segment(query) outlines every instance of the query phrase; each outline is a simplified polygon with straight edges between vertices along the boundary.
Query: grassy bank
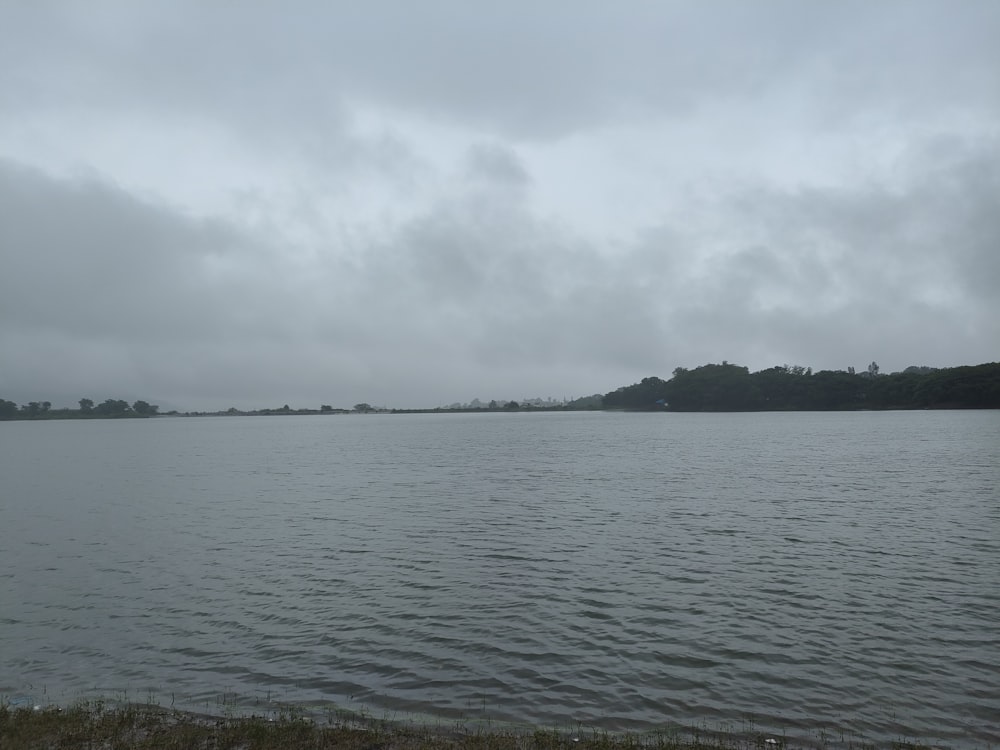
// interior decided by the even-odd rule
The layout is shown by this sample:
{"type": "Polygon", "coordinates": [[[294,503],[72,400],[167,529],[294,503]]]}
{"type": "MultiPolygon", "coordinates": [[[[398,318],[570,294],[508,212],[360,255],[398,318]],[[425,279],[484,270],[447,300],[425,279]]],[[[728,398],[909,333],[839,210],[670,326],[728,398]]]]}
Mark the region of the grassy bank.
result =
{"type": "MultiPolygon", "coordinates": [[[[214,717],[180,712],[149,705],[108,705],[92,702],[65,709],[0,706],[0,747],[4,750],[41,750],[76,748],[95,750],[523,750],[785,750],[789,747],[783,737],[772,738],[759,733],[725,734],[689,730],[684,732],[616,735],[601,733],[579,734],[550,731],[524,731],[430,727],[342,718],[316,722],[290,712],[273,717],[214,717]]],[[[909,743],[893,743],[895,750],[915,750],[923,746],[909,743]]],[[[871,748],[865,744],[853,744],[853,748],[871,748]]]]}

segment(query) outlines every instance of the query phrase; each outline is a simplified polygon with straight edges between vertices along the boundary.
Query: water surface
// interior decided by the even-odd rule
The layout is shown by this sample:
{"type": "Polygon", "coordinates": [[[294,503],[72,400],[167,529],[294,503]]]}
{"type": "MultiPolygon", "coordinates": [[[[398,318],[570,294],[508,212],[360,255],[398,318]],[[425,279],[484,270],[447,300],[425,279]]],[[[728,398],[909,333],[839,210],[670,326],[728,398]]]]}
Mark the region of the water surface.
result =
{"type": "Polygon", "coordinates": [[[224,696],[239,707],[281,701],[316,707],[364,708],[375,714],[638,730],[677,725],[742,728],[752,715],[755,728],[807,739],[822,733],[884,741],[907,737],[961,748],[1000,743],[1000,411],[693,415],[616,413],[190,418],[0,423],[0,693],[20,700],[68,702],[85,696],[122,694],[204,710],[224,696]]]}

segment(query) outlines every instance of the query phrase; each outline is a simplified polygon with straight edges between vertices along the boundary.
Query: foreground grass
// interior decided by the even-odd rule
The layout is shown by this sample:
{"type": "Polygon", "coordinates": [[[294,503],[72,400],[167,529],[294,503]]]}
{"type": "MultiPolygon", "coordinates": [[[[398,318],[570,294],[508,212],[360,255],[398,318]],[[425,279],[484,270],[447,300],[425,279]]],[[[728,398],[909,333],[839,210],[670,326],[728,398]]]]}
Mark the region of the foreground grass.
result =
{"type": "MultiPolygon", "coordinates": [[[[552,731],[454,730],[368,721],[362,725],[348,719],[319,723],[289,713],[273,719],[264,717],[209,717],[173,711],[150,705],[107,706],[95,702],[66,709],[13,708],[0,705],[0,747],[4,750],[46,750],[85,748],[89,750],[333,750],[787,750],[784,739],[755,734],[732,735],[700,732],[610,735],[602,733],[579,735],[552,731]]],[[[917,750],[922,746],[900,743],[892,745],[897,750],[917,750]]]]}

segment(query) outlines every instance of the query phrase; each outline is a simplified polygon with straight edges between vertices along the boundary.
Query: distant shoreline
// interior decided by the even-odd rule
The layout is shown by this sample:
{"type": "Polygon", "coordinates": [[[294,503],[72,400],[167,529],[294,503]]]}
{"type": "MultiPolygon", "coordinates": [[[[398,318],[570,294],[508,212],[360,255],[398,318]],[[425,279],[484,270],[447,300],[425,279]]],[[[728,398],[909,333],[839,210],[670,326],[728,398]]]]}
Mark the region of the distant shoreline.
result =
{"type": "Polygon", "coordinates": [[[584,409],[552,407],[522,407],[515,409],[452,409],[446,408],[373,410],[369,412],[358,412],[343,410],[328,412],[307,409],[291,410],[287,412],[271,410],[226,412],[170,412],[152,415],[136,415],[90,416],[53,414],[35,417],[24,416],[0,417],[0,422],[61,421],[88,421],[166,419],[217,417],[330,416],[442,414],[506,414],[529,413],[650,413],[679,414],[824,413],[927,411],[996,411],[1000,406],[970,406],[959,404],[936,404],[931,406],[860,407],[821,409],[812,408],[700,409],[645,408],[613,407],[584,409]]]}
{"type": "Polygon", "coordinates": [[[233,407],[217,411],[159,412],[159,407],[139,399],[132,404],[122,400],[108,399],[98,405],[91,399],[79,399],[80,409],[52,409],[49,401],[33,401],[21,406],[0,398],[0,421],[66,419],[112,419],[163,416],[244,416],[448,413],[495,413],[596,411],[718,412],[869,411],[945,409],[1000,409],[1000,362],[948,368],[911,367],[901,372],[881,374],[875,361],[864,371],[845,370],[813,372],[811,368],[783,365],[751,373],[747,367],[725,362],[690,369],[676,368],[669,381],[652,376],[602,395],[598,394],[564,401],[533,399],[483,402],[474,398],[471,403],[420,409],[403,409],[359,403],[348,409],[323,404],[318,408],[293,408],[287,404],[274,408],[244,410],[233,407]]]}

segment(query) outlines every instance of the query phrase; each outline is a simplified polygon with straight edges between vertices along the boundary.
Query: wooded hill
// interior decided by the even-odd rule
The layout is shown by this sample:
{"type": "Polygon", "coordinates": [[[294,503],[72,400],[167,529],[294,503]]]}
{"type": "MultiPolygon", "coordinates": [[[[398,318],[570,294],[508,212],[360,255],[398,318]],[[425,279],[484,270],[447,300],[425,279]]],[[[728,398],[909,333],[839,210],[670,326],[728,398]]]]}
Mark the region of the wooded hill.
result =
{"type": "Polygon", "coordinates": [[[960,408],[1000,408],[1000,363],[937,369],[926,367],[911,367],[902,372],[881,375],[875,362],[864,372],[826,370],[814,373],[810,368],[779,366],[751,373],[747,367],[722,362],[690,369],[676,368],[670,381],[651,376],[634,385],[623,387],[604,395],[604,408],[682,411],[759,411],[960,408]]]}

